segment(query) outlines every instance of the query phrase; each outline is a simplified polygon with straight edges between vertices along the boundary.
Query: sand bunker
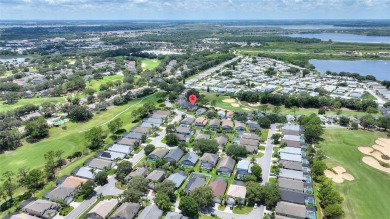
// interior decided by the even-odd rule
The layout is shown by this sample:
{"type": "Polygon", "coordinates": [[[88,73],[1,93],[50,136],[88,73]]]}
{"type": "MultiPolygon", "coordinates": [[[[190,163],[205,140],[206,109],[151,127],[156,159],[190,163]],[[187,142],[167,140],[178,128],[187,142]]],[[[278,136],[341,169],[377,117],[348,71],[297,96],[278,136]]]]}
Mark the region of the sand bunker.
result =
{"type": "Polygon", "coordinates": [[[382,166],[380,162],[390,164],[390,158],[389,160],[383,159],[382,155],[386,155],[390,157],[390,139],[380,138],[375,141],[376,144],[371,147],[358,147],[358,150],[364,154],[370,156],[366,156],[362,158],[362,161],[368,165],[377,169],[385,172],[390,173],[390,168],[389,168],[382,166]]]}
{"type": "Polygon", "coordinates": [[[345,168],[344,168],[340,166],[337,166],[332,168],[336,173],[332,172],[334,171],[326,170],[324,172],[325,176],[331,179],[332,179],[333,182],[338,183],[342,183],[345,181],[343,180],[353,181],[354,179],[354,178],[351,174],[347,173],[346,172],[345,168]]]}
{"type": "Polygon", "coordinates": [[[390,174],[390,168],[383,167],[375,158],[368,156],[366,156],[362,158],[362,161],[368,165],[374,168],[390,174]]]}
{"type": "Polygon", "coordinates": [[[248,103],[248,105],[252,107],[256,107],[260,106],[260,103],[256,102],[258,103],[248,103]]]}
{"type": "Polygon", "coordinates": [[[237,103],[231,103],[231,106],[235,107],[239,107],[240,105],[237,103]]]}
{"type": "Polygon", "coordinates": [[[222,100],[222,102],[227,103],[234,103],[237,101],[235,99],[231,98],[227,99],[222,100]]]}

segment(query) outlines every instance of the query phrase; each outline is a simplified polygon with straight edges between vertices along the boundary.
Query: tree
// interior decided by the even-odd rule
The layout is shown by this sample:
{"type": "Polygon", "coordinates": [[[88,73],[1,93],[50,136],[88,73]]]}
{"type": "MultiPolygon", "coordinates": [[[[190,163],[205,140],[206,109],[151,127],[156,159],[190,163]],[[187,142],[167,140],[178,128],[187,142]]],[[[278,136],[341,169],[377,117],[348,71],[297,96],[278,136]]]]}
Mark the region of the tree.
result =
{"type": "Polygon", "coordinates": [[[144,151],[146,156],[147,156],[152,152],[155,150],[155,146],[151,144],[149,144],[145,146],[144,151]]]}
{"type": "Polygon", "coordinates": [[[56,172],[55,172],[58,165],[58,160],[55,158],[57,157],[55,151],[49,151],[43,155],[46,161],[45,168],[46,172],[47,170],[48,178],[51,179],[55,178],[56,174],[56,172]]]}
{"type": "Polygon", "coordinates": [[[170,124],[168,125],[167,125],[166,129],[166,133],[170,134],[171,133],[175,133],[175,129],[176,131],[175,126],[174,124],[170,124]]]}
{"type": "Polygon", "coordinates": [[[45,177],[43,171],[42,171],[38,169],[33,169],[27,173],[24,183],[23,182],[24,186],[31,191],[35,191],[35,190],[40,188],[43,184],[43,181],[45,177]]]}
{"type": "Polygon", "coordinates": [[[377,123],[378,127],[379,127],[385,130],[386,131],[390,129],[390,116],[383,116],[385,117],[380,117],[378,121],[378,125],[377,123]]]}
{"type": "Polygon", "coordinates": [[[351,129],[354,130],[358,130],[358,124],[359,123],[353,122],[351,124],[351,129]]]}
{"type": "Polygon", "coordinates": [[[128,189],[124,191],[123,196],[123,201],[125,202],[129,202],[138,203],[140,201],[141,197],[143,194],[144,193],[139,190],[133,189],[128,188],[128,189]]]}
{"type": "Polygon", "coordinates": [[[328,219],[339,219],[344,218],[345,214],[341,206],[342,205],[337,204],[333,204],[325,207],[324,212],[324,216],[328,219]]]}
{"type": "Polygon", "coordinates": [[[124,178],[132,171],[132,163],[128,161],[125,160],[117,164],[116,176],[116,180],[117,178],[120,182],[124,182],[124,178]]]}
{"type": "Polygon", "coordinates": [[[188,146],[186,142],[180,142],[178,146],[178,148],[179,148],[184,151],[187,151],[187,148],[188,146]]]}
{"type": "Polygon", "coordinates": [[[350,121],[351,120],[347,117],[343,116],[341,116],[339,120],[339,124],[342,126],[348,126],[350,121]]]}
{"type": "Polygon", "coordinates": [[[4,180],[3,184],[1,188],[2,191],[4,191],[4,194],[8,196],[12,201],[13,199],[13,195],[16,189],[17,189],[17,185],[14,181],[14,173],[11,171],[7,171],[3,173],[4,180]]]}
{"type": "Polygon", "coordinates": [[[95,179],[94,179],[97,185],[103,186],[104,185],[108,183],[108,178],[107,180],[108,175],[106,171],[102,171],[98,172],[95,176],[95,179]]]}
{"type": "Polygon", "coordinates": [[[294,106],[292,108],[291,106],[291,111],[293,114],[295,118],[296,115],[297,110],[298,112],[298,107],[294,106]]]}
{"type": "Polygon", "coordinates": [[[110,130],[111,133],[115,133],[122,127],[123,123],[123,121],[119,118],[117,118],[108,123],[108,125],[107,125],[109,130],[110,130]]]}
{"type": "Polygon", "coordinates": [[[252,181],[257,183],[258,181],[257,177],[251,174],[247,174],[242,177],[242,181],[247,182],[252,181]]]}
{"type": "Polygon", "coordinates": [[[271,138],[273,140],[273,144],[279,144],[280,143],[280,139],[284,136],[283,135],[279,133],[276,133],[272,135],[271,138]]]}
{"type": "Polygon", "coordinates": [[[132,178],[129,183],[129,189],[132,190],[138,190],[144,193],[148,191],[148,185],[149,183],[147,179],[144,178],[146,177],[140,176],[136,176],[132,178]]]}
{"type": "Polygon", "coordinates": [[[103,145],[104,144],[103,131],[101,127],[93,127],[93,128],[86,132],[85,135],[85,139],[87,142],[89,148],[93,150],[95,150],[101,148],[103,145]]]}
{"type": "Polygon", "coordinates": [[[271,124],[271,120],[267,117],[265,116],[263,117],[258,120],[258,124],[259,124],[261,128],[269,129],[271,124]]]}
{"type": "Polygon", "coordinates": [[[194,217],[195,219],[198,214],[198,205],[197,201],[193,198],[188,196],[183,196],[185,197],[181,197],[179,205],[179,209],[180,209],[182,214],[185,216],[190,217],[194,217]]]}
{"type": "Polygon", "coordinates": [[[161,193],[162,192],[157,192],[155,197],[154,200],[154,201],[159,208],[165,212],[170,211],[170,210],[173,205],[170,201],[170,199],[167,194],[161,193]]]}
{"type": "Polygon", "coordinates": [[[167,134],[166,136],[166,140],[168,145],[178,145],[179,141],[179,140],[176,134],[167,134]]]}
{"type": "Polygon", "coordinates": [[[263,190],[265,193],[264,200],[262,200],[265,204],[267,207],[271,209],[275,207],[281,196],[280,191],[276,183],[267,183],[266,185],[265,183],[263,190]]]}
{"type": "Polygon", "coordinates": [[[89,111],[87,107],[83,106],[78,106],[78,105],[76,106],[72,106],[72,107],[69,113],[69,117],[71,121],[78,122],[82,122],[87,121],[93,117],[93,114],[89,111]]]}
{"type": "Polygon", "coordinates": [[[156,185],[155,189],[156,193],[161,193],[165,194],[169,197],[170,201],[174,201],[176,197],[175,194],[176,189],[176,185],[173,181],[169,180],[166,180],[156,185]]]}
{"type": "Polygon", "coordinates": [[[192,191],[190,196],[194,199],[195,199],[198,204],[199,207],[201,208],[205,208],[212,207],[213,205],[213,199],[214,197],[213,192],[210,186],[203,186],[205,187],[200,187],[196,188],[192,191]]]}
{"type": "Polygon", "coordinates": [[[326,164],[325,163],[325,162],[318,160],[314,160],[316,161],[313,161],[312,169],[311,170],[313,178],[316,179],[320,176],[324,175],[324,172],[327,168],[326,164]]]}
{"type": "Polygon", "coordinates": [[[366,115],[365,115],[361,117],[360,121],[360,125],[365,129],[367,128],[368,129],[373,126],[375,125],[375,118],[370,114],[366,115]]]}
{"type": "Polygon", "coordinates": [[[322,115],[326,114],[326,110],[324,108],[320,108],[318,111],[319,116],[320,115],[322,115]]]}
{"type": "Polygon", "coordinates": [[[233,144],[235,145],[231,145],[227,150],[226,153],[227,155],[233,157],[231,158],[237,159],[239,157],[245,157],[248,153],[245,147],[244,146],[233,144]]]}
{"type": "Polygon", "coordinates": [[[279,106],[275,106],[272,111],[274,112],[272,113],[279,114],[281,113],[281,107],[279,106]]]}
{"type": "Polygon", "coordinates": [[[200,139],[195,141],[193,149],[196,151],[200,151],[202,153],[216,153],[218,150],[218,143],[214,140],[204,139],[200,139]]]}
{"type": "Polygon", "coordinates": [[[249,206],[253,206],[254,204],[259,202],[262,200],[261,198],[263,190],[261,185],[257,182],[256,182],[251,181],[246,183],[246,200],[249,206]]]}
{"type": "Polygon", "coordinates": [[[269,106],[266,104],[264,104],[259,107],[261,112],[265,113],[269,110],[269,106]]]}
{"type": "Polygon", "coordinates": [[[26,133],[32,139],[41,139],[47,137],[49,134],[49,127],[46,120],[42,117],[39,117],[34,120],[27,123],[25,127],[26,133]]]}
{"type": "Polygon", "coordinates": [[[257,177],[258,181],[259,180],[262,178],[262,168],[256,163],[251,167],[251,171],[253,175],[257,177]]]}
{"type": "Polygon", "coordinates": [[[91,195],[94,191],[95,185],[93,181],[89,180],[84,183],[81,183],[79,187],[78,188],[78,194],[83,195],[81,196],[87,197],[91,195]]]}

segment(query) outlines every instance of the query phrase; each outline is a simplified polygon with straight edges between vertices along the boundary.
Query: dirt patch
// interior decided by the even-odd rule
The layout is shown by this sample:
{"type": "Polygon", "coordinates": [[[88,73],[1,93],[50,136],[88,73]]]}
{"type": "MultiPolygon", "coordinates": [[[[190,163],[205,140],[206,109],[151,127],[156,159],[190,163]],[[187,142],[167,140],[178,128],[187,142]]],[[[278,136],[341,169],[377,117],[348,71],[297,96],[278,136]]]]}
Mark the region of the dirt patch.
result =
{"type": "Polygon", "coordinates": [[[227,99],[222,100],[222,102],[227,103],[234,103],[237,101],[235,99],[231,98],[227,99]]]}
{"type": "Polygon", "coordinates": [[[260,103],[256,102],[258,103],[248,103],[248,105],[252,107],[256,107],[260,106],[260,103]]]}
{"type": "Polygon", "coordinates": [[[332,179],[333,182],[338,183],[342,183],[345,181],[343,180],[353,181],[354,179],[354,177],[350,174],[346,172],[345,168],[340,166],[332,167],[333,171],[329,170],[325,170],[324,172],[325,176],[331,179],[332,179]]]}
{"type": "Polygon", "coordinates": [[[379,162],[379,161],[374,158],[370,156],[366,156],[362,158],[362,161],[368,165],[374,168],[379,170],[390,174],[390,168],[383,167],[379,162]]]}
{"type": "Polygon", "coordinates": [[[231,103],[231,106],[235,107],[239,107],[240,105],[237,103],[231,103]]]}

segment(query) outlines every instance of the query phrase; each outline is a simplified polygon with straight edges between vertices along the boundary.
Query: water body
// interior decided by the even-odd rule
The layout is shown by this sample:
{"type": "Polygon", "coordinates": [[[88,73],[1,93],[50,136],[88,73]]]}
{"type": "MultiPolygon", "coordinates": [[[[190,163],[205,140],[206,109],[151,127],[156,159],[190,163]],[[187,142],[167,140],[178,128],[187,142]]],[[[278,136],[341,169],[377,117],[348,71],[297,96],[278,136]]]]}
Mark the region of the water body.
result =
{"type": "Polygon", "coordinates": [[[7,62],[24,62],[25,60],[25,58],[0,58],[0,62],[4,62],[2,63],[7,62]]]}
{"type": "Polygon", "coordinates": [[[317,71],[324,74],[328,70],[334,72],[345,72],[358,73],[361,75],[371,75],[375,76],[379,80],[390,80],[390,60],[356,60],[352,61],[348,60],[309,60],[309,63],[314,65],[317,71]]]}
{"type": "Polygon", "coordinates": [[[369,36],[352,34],[332,33],[322,33],[320,34],[287,34],[287,36],[294,37],[313,38],[317,38],[323,40],[321,41],[326,41],[331,40],[337,42],[350,42],[371,43],[383,43],[390,44],[390,36],[369,36]]]}
{"type": "Polygon", "coordinates": [[[306,24],[308,25],[250,25],[232,26],[228,26],[228,27],[247,28],[252,28],[256,27],[263,28],[273,28],[290,29],[317,29],[335,29],[343,28],[345,29],[347,27],[336,27],[332,25],[312,25],[306,24]]]}

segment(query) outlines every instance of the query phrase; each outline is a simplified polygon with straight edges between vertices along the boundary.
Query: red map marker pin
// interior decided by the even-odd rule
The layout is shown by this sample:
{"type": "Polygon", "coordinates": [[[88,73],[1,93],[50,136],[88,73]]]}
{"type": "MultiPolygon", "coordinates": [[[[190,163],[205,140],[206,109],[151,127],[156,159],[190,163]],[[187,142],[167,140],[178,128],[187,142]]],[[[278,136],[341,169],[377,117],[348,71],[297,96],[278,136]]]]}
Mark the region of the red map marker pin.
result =
{"type": "Polygon", "coordinates": [[[197,96],[193,94],[189,96],[189,101],[193,106],[196,102],[197,98],[197,96]]]}

